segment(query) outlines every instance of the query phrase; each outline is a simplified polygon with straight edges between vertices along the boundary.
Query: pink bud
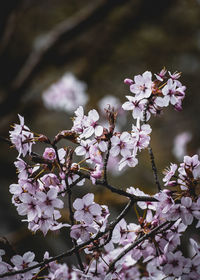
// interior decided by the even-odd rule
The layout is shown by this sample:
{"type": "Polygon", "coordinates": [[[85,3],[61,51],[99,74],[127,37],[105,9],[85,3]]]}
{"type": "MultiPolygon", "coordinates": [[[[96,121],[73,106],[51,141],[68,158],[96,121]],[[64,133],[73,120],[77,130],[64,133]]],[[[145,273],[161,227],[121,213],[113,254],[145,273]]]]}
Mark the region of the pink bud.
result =
{"type": "Polygon", "coordinates": [[[133,84],[133,80],[128,78],[127,77],[124,81],[125,84],[132,85],[133,84]]]}

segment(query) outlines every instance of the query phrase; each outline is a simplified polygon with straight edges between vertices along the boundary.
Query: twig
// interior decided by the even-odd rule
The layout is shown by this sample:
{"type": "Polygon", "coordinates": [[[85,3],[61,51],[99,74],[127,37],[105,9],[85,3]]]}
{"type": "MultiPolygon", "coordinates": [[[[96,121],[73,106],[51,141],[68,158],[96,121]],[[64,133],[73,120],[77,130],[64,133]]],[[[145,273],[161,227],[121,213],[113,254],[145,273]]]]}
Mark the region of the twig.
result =
{"type": "Polygon", "coordinates": [[[159,193],[161,190],[161,186],[158,179],[158,174],[156,166],[153,152],[151,147],[148,147],[148,150],[150,158],[152,169],[154,176],[155,182],[157,186],[159,193]]]}
{"type": "Polygon", "coordinates": [[[115,220],[111,222],[108,228],[109,230],[108,229],[109,233],[109,236],[105,242],[99,246],[98,245],[98,249],[99,249],[109,243],[112,237],[112,234],[115,227],[120,221],[122,219],[123,219],[130,209],[134,204],[134,201],[132,200],[131,199],[122,211],[115,220]]]}
{"type": "MultiPolygon", "coordinates": [[[[106,184],[104,180],[96,180],[96,185],[100,185],[105,187],[111,191],[111,192],[124,196],[133,200],[136,202],[139,201],[152,201],[157,202],[157,199],[151,196],[136,196],[121,189],[116,188],[111,185],[107,183],[106,184]]],[[[75,172],[79,175],[84,177],[85,178],[90,180],[90,176],[88,174],[84,174],[81,172],[75,172]]]]}
{"type": "MultiPolygon", "coordinates": [[[[94,240],[88,240],[88,241],[78,245],[75,247],[65,252],[53,257],[46,260],[35,265],[31,266],[27,268],[16,271],[7,272],[3,274],[0,275],[0,278],[3,278],[7,276],[17,275],[18,274],[27,272],[36,268],[42,267],[49,263],[53,261],[56,261],[62,259],[62,258],[70,256],[77,252],[84,247],[91,243],[94,240]]],[[[99,238],[100,237],[95,237],[94,241],[95,240],[99,238]]]]}
{"type": "Polygon", "coordinates": [[[107,185],[107,167],[110,153],[111,145],[111,141],[109,138],[108,145],[108,149],[104,162],[104,168],[103,166],[104,172],[104,180],[107,185]]]}
{"type": "MultiPolygon", "coordinates": [[[[158,179],[158,174],[155,162],[155,160],[152,148],[149,145],[148,150],[149,154],[151,163],[151,165],[154,176],[155,183],[159,192],[161,191],[161,186],[158,179]]],[[[147,101],[147,105],[146,103],[143,116],[144,120],[145,125],[147,122],[147,112],[149,104],[149,101],[147,101]]]]}
{"type": "MultiPolygon", "coordinates": [[[[65,176],[65,182],[67,187],[68,201],[68,206],[70,215],[71,225],[74,225],[74,216],[72,207],[72,203],[71,199],[72,193],[71,189],[68,183],[68,171],[67,172],[65,176]]],[[[58,153],[58,150],[56,145],[53,141],[51,144],[54,149],[56,154],[56,158],[60,169],[62,170],[62,168],[60,160],[58,153]]],[[[68,149],[67,160],[68,161],[67,166],[68,164],[67,168],[69,171],[70,165],[71,167],[71,162],[73,153],[73,149],[68,149]]],[[[79,265],[81,270],[84,271],[84,267],[82,262],[81,257],[78,251],[74,253],[75,254],[77,258],[78,262],[79,265]]],[[[72,238],[72,242],[73,242],[75,248],[77,245],[77,244],[76,240],[72,238]]]]}

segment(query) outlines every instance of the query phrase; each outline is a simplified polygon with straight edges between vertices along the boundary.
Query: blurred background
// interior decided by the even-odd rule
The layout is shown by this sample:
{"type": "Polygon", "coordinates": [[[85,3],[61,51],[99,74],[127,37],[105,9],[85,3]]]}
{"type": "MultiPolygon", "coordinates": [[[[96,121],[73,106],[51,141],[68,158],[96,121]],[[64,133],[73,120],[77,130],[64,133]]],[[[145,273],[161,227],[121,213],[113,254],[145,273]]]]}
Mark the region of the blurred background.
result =
{"type": "MultiPolygon", "coordinates": [[[[112,95],[119,99],[123,104],[126,100],[124,95],[129,95],[129,89],[123,82],[124,78],[131,78],[148,70],[155,74],[165,66],[170,72],[178,71],[182,72],[181,82],[187,86],[186,96],[182,112],[177,112],[172,108],[166,109],[163,115],[157,118],[152,117],[149,122],[153,129],[151,143],[159,173],[159,178],[162,179],[162,170],[172,162],[178,162],[173,153],[174,138],[184,131],[190,134],[190,141],[187,146],[187,153],[191,155],[197,152],[200,147],[200,116],[199,112],[200,100],[200,0],[170,0],[166,1],[154,0],[81,0],[6,0],[0,12],[0,136],[8,138],[11,123],[18,122],[18,113],[25,117],[25,122],[32,131],[45,134],[51,138],[59,131],[65,129],[70,129],[72,125],[70,118],[74,112],[51,109],[44,105],[42,95],[53,83],[57,83],[66,73],[72,73],[87,86],[86,92],[88,97],[88,101],[85,110],[98,109],[98,103],[105,96],[112,95]]],[[[6,236],[9,241],[17,252],[23,253],[27,250],[34,251],[40,259],[47,248],[53,255],[69,248],[67,231],[62,229],[60,234],[51,233],[45,238],[39,233],[33,236],[22,222],[11,202],[11,195],[9,191],[9,185],[18,181],[13,163],[18,153],[6,143],[0,142],[0,236],[6,236]]],[[[145,150],[139,156],[139,164],[136,168],[128,170],[119,176],[110,176],[110,181],[114,186],[126,188],[130,186],[140,187],[147,193],[155,194],[156,190],[148,154],[145,150]]],[[[124,207],[124,200],[102,189],[88,185],[86,191],[78,187],[73,196],[81,196],[88,191],[97,193],[96,202],[108,205],[114,216],[124,207]]],[[[125,128],[131,127],[132,115],[128,114],[125,128]]],[[[63,213],[67,222],[69,213],[63,213]]],[[[43,152],[44,147],[39,147],[39,152],[43,152]]]]}

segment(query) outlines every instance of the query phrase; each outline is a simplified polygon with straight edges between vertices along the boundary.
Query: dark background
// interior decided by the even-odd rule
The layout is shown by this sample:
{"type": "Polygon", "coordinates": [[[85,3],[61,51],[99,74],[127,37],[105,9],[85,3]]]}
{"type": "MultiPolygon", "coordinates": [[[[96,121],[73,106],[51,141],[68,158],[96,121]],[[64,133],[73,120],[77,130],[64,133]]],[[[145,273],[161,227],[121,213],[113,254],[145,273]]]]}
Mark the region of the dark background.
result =
{"type": "MultiPolygon", "coordinates": [[[[117,96],[124,103],[125,95],[129,94],[128,87],[123,84],[124,78],[140,74],[147,70],[153,73],[159,72],[163,66],[173,72],[177,70],[182,72],[181,80],[187,87],[186,98],[183,104],[184,110],[179,113],[170,108],[166,109],[164,114],[156,119],[152,117],[150,123],[153,129],[151,144],[154,152],[160,178],[163,170],[171,161],[175,161],[172,154],[173,139],[179,133],[186,130],[192,133],[193,137],[188,149],[189,154],[196,153],[199,147],[200,133],[199,123],[200,117],[199,111],[200,99],[200,1],[194,0],[170,0],[166,1],[154,0],[92,0],[6,0],[0,11],[0,135],[7,138],[11,123],[18,121],[17,113],[24,115],[26,124],[34,131],[53,137],[59,130],[71,128],[71,121],[66,113],[49,111],[44,107],[41,97],[42,92],[52,83],[56,81],[66,72],[72,72],[81,80],[87,82],[90,99],[86,109],[97,108],[97,102],[107,94],[117,96]]],[[[66,230],[62,230],[60,235],[51,232],[45,239],[40,232],[33,236],[26,228],[25,224],[21,222],[14,206],[11,205],[11,196],[8,191],[10,183],[16,183],[17,179],[13,162],[18,154],[6,144],[0,141],[0,236],[6,236],[13,247],[18,252],[23,253],[27,250],[33,250],[40,258],[46,249],[50,250],[51,254],[55,254],[67,249],[69,245],[66,230]]],[[[127,172],[121,177],[110,179],[113,184],[125,188],[131,186],[143,188],[148,194],[156,191],[147,152],[141,152],[139,166],[127,172]]],[[[96,202],[108,204],[113,213],[117,213],[124,206],[124,200],[105,191],[88,185],[87,190],[91,192],[97,192],[96,202]]],[[[67,211],[63,212],[64,220],[69,220],[67,211]]],[[[76,195],[85,191],[77,189],[76,195]]],[[[129,125],[132,120],[131,115],[129,125]]]]}

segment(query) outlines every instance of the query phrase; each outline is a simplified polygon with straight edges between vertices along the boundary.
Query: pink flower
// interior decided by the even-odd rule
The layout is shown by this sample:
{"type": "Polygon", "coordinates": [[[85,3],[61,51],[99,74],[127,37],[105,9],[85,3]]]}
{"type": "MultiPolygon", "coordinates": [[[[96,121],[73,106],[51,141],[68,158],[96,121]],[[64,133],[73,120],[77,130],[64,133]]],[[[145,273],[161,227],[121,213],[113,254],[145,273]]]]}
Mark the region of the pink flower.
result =
{"type": "Polygon", "coordinates": [[[169,252],[166,256],[167,258],[167,264],[164,265],[163,270],[166,275],[174,275],[176,277],[180,277],[183,272],[183,263],[184,257],[183,257],[181,252],[179,251],[175,253],[169,252]]]}
{"type": "Polygon", "coordinates": [[[171,179],[174,175],[177,169],[177,165],[176,164],[172,164],[171,162],[170,168],[166,168],[163,172],[163,174],[166,176],[163,178],[163,182],[165,182],[165,186],[169,185],[171,183],[170,179],[171,181],[171,179]]]}
{"type": "Polygon", "coordinates": [[[186,88],[185,86],[181,86],[183,85],[178,81],[174,81],[171,79],[170,79],[167,81],[167,85],[164,86],[162,90],[162,94],[164,95],[163,99],[162,97],[157,97],[156,100],[156,104],[161,107],[167,107],[169,104],[170,103],[173,105],[179,104],[182,99],[183,99],[185,94],[184,92],[186,88]]]}
{"type": "Polygon", "coordinates": [[[81,140],[80,142],[80,146],[76,147],[75,151],[76,155],[81,156],[85,156],[87,159],[89,156],[89,151],[90,147],[94,144],[94,140],[86,139],[88,140],[81,140]]]}
{"type": "Polygon", "coordinates": [[[33,142],[34,134],[30,132],[30,129],[26,126],[24,124],[24,118],[18,114],[20,122],[20,124],[16,124],[14,125],[14,129],[13,131],[9,131],[10,135],[10,139],[12,143],[15,147],[19,153],[19,157],[22,154],[25,158],[25,156],[28,152],[30,155],[31,151],[33,142]]]}
{"type": "Polygon", "coordinates": [[[152,73],[148,71],[147,71],[142,74],[143,75],[138,75],[134,77],[134,84],[130,85],[130,91],[133,93],[135,93],[138,99],[146,98],[150,97],[150,96],[152,92],[152,88],[153,84],[152,79],[152,73]]]}
{"type": "Polygon", "coordinates": [[[158,80],[162,82],[166,77],[165,74],[166,76],[167,71],[164,67],[158,74],[153,74],[156,76],[157,80],[158,80]]]}
{"type": "Polygon", "coordinates": [[[98,112],[94,109],[89,111],[88,116],[86,119],[85,126],[86,127],[81,135],[81,138],[88,138],[94,134],[97,136],[97,137],[102,135],[103,131],[103,127],[98,124],[97,121],[99,120],[99,116],[98,112]]]}
{"type": "Polygon", "coordinates": [[[96,180],[96,179],[100,179],[102,175],[102,171],[103,173],[102,169],[102,165],[98,165],[98,163],[95,168],[95,170],[90,173],[90,178],[93,184],[95,184],[96,180]]]}
{"type": "Polygon", "coordinates": [[[102,166],[103,164],[103,159],[101,155],[101,153],[96,145],[91,145],[89,151],[89,156],[90,160],[94,163],[102,166]]]}
{"type": "Polygon", "coordinates": [[[79,106],[75,112],[75,117],[73,119],[73,124],[72,131],[74,131],[78,133],[82,133],[85,128],[85,122],[87,118],[84,114],[84,111],[82,106],[79,106]]]}
{"type": "MultiPolygon", "coordinates": [[[[142,202],[137,202],[137,205],[142,209],[150,209],[155,211],[156,209],[157,204],[156,202],[146,201],[140,201],[142,202]]],[[[126,189],[127,192],[132,194],[136,196],[150,196],[146,194],[138,188],[131,187],[126,189]]]]}
{"type": "Polygon", "coordinates": [[[57,189],[58,192],[60,189],[59,184],[60,186],[60,181],[56,175],[52,173],[48,173],[41,177],[39,182],[40,186],[40,190],[44,190],[48,191],[52,187],[57,189]]]}
{"type": "Polygon", "coordinates": [[[90,239],[91,235],[91,234],[95,234],[97,231],[94,227],[84,224],[79,224],[77,225],[73,225],[71,228],[70,236],[75,239],[78,240],[79,238],[84,242],[90,239]]]}
{"type": "Polygon", "coordinates": [[[120,160],[119,164],[119,168],[120,172],[127,164],[129,167],[135,167],[138,163],[138,161],[136,157],[134,156],[136,155],[132,155],[124,157],[120,160]]]}
{"type": "Polygon", "coordinates": [[[74,201],[73,206],[76,210],[74,214],[74,218],[78,221],[82,221],[86,223],[86,224],[90,224],[93,222],[94,216],[102,215],[101,214],[101,208],[99,204],[94,203],[94,194],[90,193],[87,193],[82,199],[78,198],[74,201]]]}
{"type": "Polygon", "coordinates": [[[132,79],[126,78],[124,81],[124,83],[128,85],[132,85],[134,83],[132,79]]]}
{"type": "MultiPolygon", "coordinates": [[[[30,267],[38,263],[34,261],[33,261],[35,257],[35,254],[29,251],[30,252],[26,252],[23,256],[17,255],[13,256],[11,259],[11,261],[14,265],[16,270],[19,270],[24,269],[28,267],[30,267]]],[[[25,273],[24,275],[25,279],[30,280],[32,279],[33,275],[39,271],[40,269],[41,268],[37,268],[32,270],[31,270],[25,273]]]]}
{"type": "Polygon", "coordinates": [[[22,215],[27,215],[28,219],[29,222],[33,220],[37,217],[40,217],[41,215],[41,210],[36,199],[31,196],[31,195],[27,193],[23,193],[20,197],[21,202],[17,208],[19,214],[22,215]]]}
{"type": "MultiPolygon", "coordinates": [[[[142,121],[143,117],[144,111],[146,103],[147,103],[147,99],[142,99],[142,100],[136,97],[131,96],[127,96],[125,97],[129,100],[123,104],[122,107],[125,110],[130,110],[132,111],[132,115],[134,119],[140,118],[142,121]]],[[[149,119],[149,114],[147,111],[148,117],[149,119]]]]}
{"type": "Polygon", "coordinates": [[[137,121],[137,125],[132,125],[132,129],[131,133],[135,148],[135,151],[136,153],[138,148],[139,150],[140,151],[148,147],[150,141],[150,137],[149,134],[150,134],[152,130],[149,124],[143,124],[140,128],[140,120],[138,117],[137,121]]]}
{"type": "Polygon", "coordinates": [[[43,158],[48,160],[53,161],[56,159],[56,154],[54,149],[52,148],[45,148],[45,150],[43,154],[43,158]]]}
{"type": "Polygon", "coordinates": [[[54,208],[63,208],[64,203],[59,199],[57,198],[58,194],[57,190],[53,188],[51,188],[46,194],[43,192],[38,192],[36,195],[37,198],[40,202],[40,207],[44,213],[45,214],[48,216],[52,216],[53,212],[54,212],[54,208]]]}
{"type": "Polygon", "coordinates": [[[112,237],[112,241],[113,243],[117,243],[122,244],[123,242],[127,237],[128,230],[127,228],[127,224],[125,220],[126,219],[122,219],[115,227],[113,231],[112,237]]]}
{"type": "Polygon", "coordinates": [[[176,80],[178,80],[180,78],[181,74],[182,73],[175,71],[172,75],[170,71],[168,71],[169,75],[171,78],[171,79],[176,80]]]}
{"type": "Polygon", "coordinates": [[[112,147],[110,151],[111,155],[115,157],[119,155],[120,153],[123,157],[128,156],[131,154],[130,148],[131,149],[133,149],[133,144],[131,140],[131,135],[127,132],[123,132],[119,137],[117,136],[113,136],[111,139],[112,147]]]}

